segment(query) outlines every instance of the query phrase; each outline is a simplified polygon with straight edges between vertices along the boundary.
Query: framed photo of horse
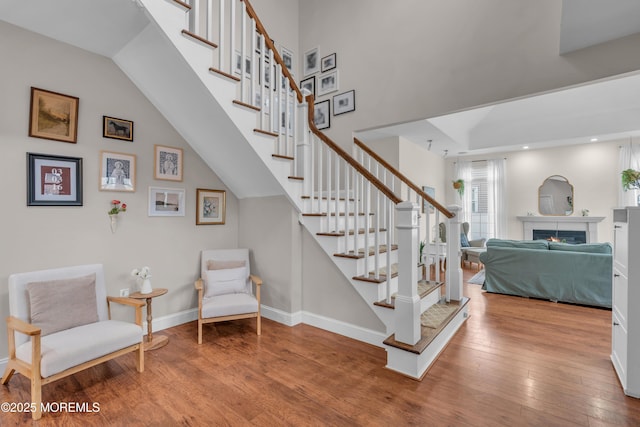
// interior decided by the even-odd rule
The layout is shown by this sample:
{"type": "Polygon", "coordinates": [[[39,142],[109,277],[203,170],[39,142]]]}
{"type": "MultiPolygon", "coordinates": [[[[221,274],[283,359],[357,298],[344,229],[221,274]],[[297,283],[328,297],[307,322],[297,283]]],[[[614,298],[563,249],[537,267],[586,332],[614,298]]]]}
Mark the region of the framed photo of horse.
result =
{"type": "Polygon", "coordinates": [[[103,116],[103,137],[108,138],[123,140],[133,142],[133,129],[134,123],[132,121],[121,119],[105,116],[103,116]]]}

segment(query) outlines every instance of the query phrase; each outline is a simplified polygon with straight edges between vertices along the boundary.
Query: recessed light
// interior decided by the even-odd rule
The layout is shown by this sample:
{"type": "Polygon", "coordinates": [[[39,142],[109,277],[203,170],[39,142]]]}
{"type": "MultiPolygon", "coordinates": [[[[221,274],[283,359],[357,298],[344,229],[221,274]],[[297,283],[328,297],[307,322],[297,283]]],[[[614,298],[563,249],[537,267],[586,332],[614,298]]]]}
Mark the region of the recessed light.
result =
{"type": "Polygon", "coordinates": [[[595,138],[591,138],[590,141],[591,142],[597,142],[598,140],[598,138],[594,137],[595,138]]]}
{"type": "Polygon", "coordinates": [[[529,146],[524,146],[521,148],[525,150],[529,149],[529,146]]]}

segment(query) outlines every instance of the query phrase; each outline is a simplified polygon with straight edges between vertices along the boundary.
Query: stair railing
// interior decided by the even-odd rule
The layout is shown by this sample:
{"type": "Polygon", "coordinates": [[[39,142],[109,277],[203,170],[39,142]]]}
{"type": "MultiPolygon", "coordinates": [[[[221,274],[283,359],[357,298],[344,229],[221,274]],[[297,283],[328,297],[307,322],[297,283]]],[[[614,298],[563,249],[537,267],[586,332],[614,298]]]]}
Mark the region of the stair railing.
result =
{"type": "MultiPolygon", "coordinates": [[[[216,48],[218,54],[213,54],[211,71],[239,83],[237,104],[259,111],[256,131],[274,136],[274,156],[292,159],[292,178],[304,179],[311,214],[324,217],[325,232],[338,235],[342,241],[340,255],[364,259],[364,277],[386,283],[383,299],[390,304],[392,299],[392,252],[396,246],[396,206],[402,202],[401,193],[387,177],[380,179],[360,162],[355,159],[319,130],[315,125],[313,95],[305,99],[252,6],[248,0],[173,0],[188,10],[185,34],[216,48]],[[294,159],[298,143],[302,146],[303,160],[294,159]],[[307,108],[307,120],[300,114],[307,108]]],[[[414,185],[409,186],[416,194],[408,194],[408,200],[427,200],[448,218],[454,217],[451,213],[414,185]]],[[[406,323],[397,320],[396,328],[406,327],[415,332],[420,326],[419,312],[417,317],[396,311],[397,319],[407,319],[406,323]]],[[[417,258],[418,246],[409,250],[412,256],[398,260],[398,272],[416,267],[412,260],[417,258]]],[[[417,299],[417,283],[404,283],[399,289],[407,290],[402,298],[417,299]]]]}

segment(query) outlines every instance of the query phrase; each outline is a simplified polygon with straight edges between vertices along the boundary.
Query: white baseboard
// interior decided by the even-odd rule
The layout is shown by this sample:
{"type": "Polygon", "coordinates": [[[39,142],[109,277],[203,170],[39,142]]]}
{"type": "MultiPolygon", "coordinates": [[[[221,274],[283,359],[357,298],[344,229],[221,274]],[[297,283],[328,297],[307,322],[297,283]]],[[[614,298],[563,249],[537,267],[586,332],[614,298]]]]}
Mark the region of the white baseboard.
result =
{"type": "MultiPolygon", "coordinates": [[[[379,347],[383,347],[382,341],[387,337],[382,333],[312,313],[301,311],[290,313],[263,305],[261,308],[261,313],[263,317],[268,319],[291,327],[303,323],[341,335],[371,344],[379,347]]],[[[197,320],[197,308],[194,308],[164,316],[154,317],[152,321],[153,331],[159,331],[197,320]]],[[[0,359],[0,373],[3,372],[8,361],[8,357],[0,359]]],[[[147,323],[143,322],[143,329],[146,333],[147,327],[147,323]]]]}

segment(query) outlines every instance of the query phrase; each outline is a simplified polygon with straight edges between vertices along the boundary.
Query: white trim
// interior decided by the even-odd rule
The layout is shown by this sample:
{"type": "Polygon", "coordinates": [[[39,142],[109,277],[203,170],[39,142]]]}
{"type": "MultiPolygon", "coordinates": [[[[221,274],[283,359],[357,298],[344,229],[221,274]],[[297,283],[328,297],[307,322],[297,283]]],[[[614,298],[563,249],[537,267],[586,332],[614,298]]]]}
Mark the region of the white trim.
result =
{"type": "Polygon", "coordinates": [[[307,312],[303,312],[302,317],[302,323],[316,327],[341,335],[379,347],[383,347],[382,343],[386,338],[386,334],[381,332],[372,330],[326,317],[312,313],[307,312]]]}
{"type": "MultiPolygon", "coordinates": [[[[198,309],[196,308],[186,310],[159,317],[153,317],[152,322],[153,332],[159,331],[180,325],[186,323],[197,320],[198,314],[198,309]]],[[[146,335],[147,328],[147,324],[146,320],[143,324],[143,329],[146,335]]]]}
{"type": "Polygon", "coordinates": [[[302,312],[290,313],[277,309],[263,305],[261,305],[261,316],[268,319],[291,327],[296,325],[302,323],[302,312]]]}

